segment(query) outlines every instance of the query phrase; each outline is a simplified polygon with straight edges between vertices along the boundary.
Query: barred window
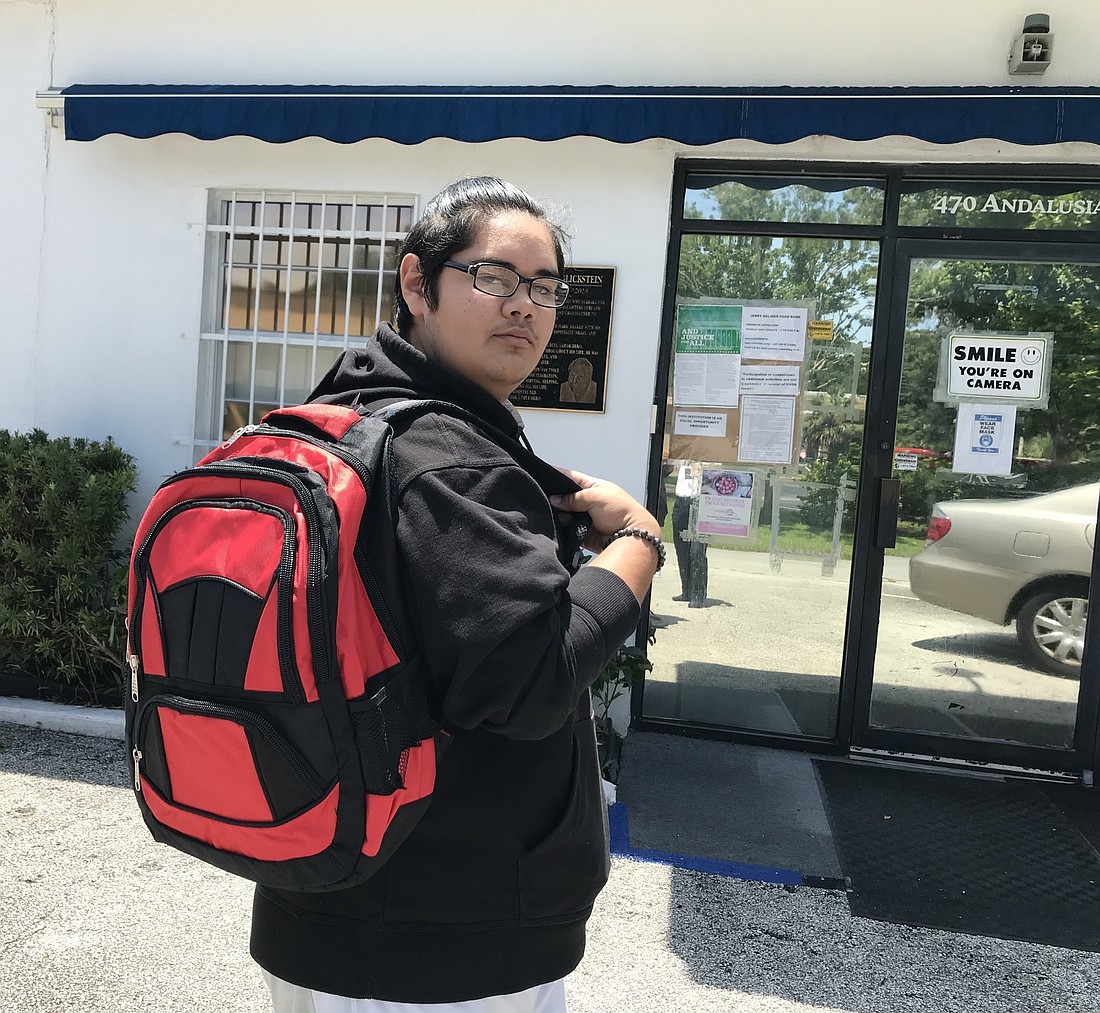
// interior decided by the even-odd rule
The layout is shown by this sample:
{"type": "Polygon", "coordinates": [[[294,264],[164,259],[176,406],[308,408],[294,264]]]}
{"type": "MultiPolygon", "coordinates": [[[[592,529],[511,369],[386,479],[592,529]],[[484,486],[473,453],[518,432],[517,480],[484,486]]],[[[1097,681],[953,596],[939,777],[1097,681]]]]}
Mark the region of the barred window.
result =
{"type": "Polygon", "coordinates": [[[256,422],[271,409],[301,402],[342,349],[363,345],[379,323],[392,318],[396,250],[413,222],[415,199],[412,195],[334,194],[235,191],[212,194],[207,229],[207,247],[194,452],[196,459],[241,426],[256,422]]]}

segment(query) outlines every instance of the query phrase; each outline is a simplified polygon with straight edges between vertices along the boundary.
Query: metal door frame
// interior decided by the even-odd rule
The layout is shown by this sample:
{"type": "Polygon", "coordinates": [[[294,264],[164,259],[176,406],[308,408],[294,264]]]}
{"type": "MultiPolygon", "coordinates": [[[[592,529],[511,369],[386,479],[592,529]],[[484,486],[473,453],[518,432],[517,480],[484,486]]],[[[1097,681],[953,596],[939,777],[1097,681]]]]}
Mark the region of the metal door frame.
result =
{"type": "MultiPolygon", "coordinates": [[[[864,751],[903,753],[929,760],[958,756],[960,762],[1088,772],[1100,766],[1100,623],[1092,623],[1086,635],[1087,674],[1083,670],[1073,751],[1017,746],[1001,740],[973,740],[872,729],[868,722],[884,553],[873,546],[882,479],[891,476],[910,259],[930,249],[953,258],[994,254],[1002,259],[1093,260],[1100,258],[1100,233],[898,226],[902,186],[913,180],[948,183],[979,179],[1001,184],[1064,181],[1100,187],[1100,167],[1086,165],[908,164],[681,159],[676,162],[671,190],[670,229],[660,328],[661,337],[655,381],[648,485],[650,509],[655,508],[661,485],[661,450],[665,426],[680,249],[684,234],[796,236],[879,241],[880,257],[870,353],[868,397],[857,504],[850,587],[835,736],[828,740],[641,716],[645,681],[630,694],[631,728],[775,746],[825,754],[864,751]],[[885,185],[884,219],[880,226],[718,221],[683,217],[687,178],[698,173],[764,177],[797,181],[827,177],[881,180],[885,185]]],[[[642,608],[636,643],[645,646],[649,628],[649,598],[642,608]]],[[[1092,588],[1100,588],[1100,545],[1093,561],[1092,588]]]]}
{"type": "MultiPolygon", "coordinates": [[[[853,709],[849,742],[851,749],[954,760],[959,762],[1054,771],[1094,771],[1097,757],[1097,702],[1100,698],[1100,663],[1095,644],[1100,635],[1094,622],[1087,631],[1086,664],[1082,668],[1073,746],[1070,750],[1015,743],[1005,740],[971,738],[904,729],[887,729],[870,726],[870,710],[881,595],[883,550],[872,548],[872,558],[865,580],[860,608],[862,615],[854,668],[853,709]]],[[[1062,242],[899,238],[895,244],[888,326],[881,366],[882,385],[878,398],[881,409],[873,414],[869,398],[865,446],[870,448],[861,468],[875,528],[881,498],[876,495],[884,480],[891,478],[896,409],[900,390],[911,262],[918,259],[982,260],[1030,263],[1100,263],[1100,244],[1062,242]]],[[[1100,558],[1094,550],[1092,588],[1100,587],[1095,581],[1100,558]]]]}

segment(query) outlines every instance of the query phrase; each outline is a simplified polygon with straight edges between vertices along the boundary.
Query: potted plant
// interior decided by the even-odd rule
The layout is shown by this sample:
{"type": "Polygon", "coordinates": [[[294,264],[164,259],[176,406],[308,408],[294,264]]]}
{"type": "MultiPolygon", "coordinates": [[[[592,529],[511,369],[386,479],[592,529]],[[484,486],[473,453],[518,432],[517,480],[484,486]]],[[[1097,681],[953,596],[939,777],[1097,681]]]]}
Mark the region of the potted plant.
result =
{"type": "MultiPolygon", "coordinates": [[[[644,677],[644,673],[652,670],[652,665],[641,648],[624,646],[618,650],[605,667],[592,687],[592,694],[600,765],[604,779],[617,784],[621,757],[623,737],[615,728],[610,715],[611,705],[644,677]]],[[[653,644],[654,638],[652,627],[649,642],[653,644]]]]}

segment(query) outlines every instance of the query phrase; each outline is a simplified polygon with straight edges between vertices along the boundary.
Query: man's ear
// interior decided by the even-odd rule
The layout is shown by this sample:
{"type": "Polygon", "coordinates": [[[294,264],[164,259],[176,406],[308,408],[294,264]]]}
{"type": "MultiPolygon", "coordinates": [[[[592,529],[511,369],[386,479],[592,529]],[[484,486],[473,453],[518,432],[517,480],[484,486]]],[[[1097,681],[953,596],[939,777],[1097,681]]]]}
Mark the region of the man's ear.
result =
{"type": "Polygon", "coordinates": [[[425,280],[420,268],[420,260],[417,255],[409,253],[404,255],[399,266],[399,273],[402,295],[411,314],[414,318],[421,318],[427,315],[430,309],[425,292],[425,280]]]}

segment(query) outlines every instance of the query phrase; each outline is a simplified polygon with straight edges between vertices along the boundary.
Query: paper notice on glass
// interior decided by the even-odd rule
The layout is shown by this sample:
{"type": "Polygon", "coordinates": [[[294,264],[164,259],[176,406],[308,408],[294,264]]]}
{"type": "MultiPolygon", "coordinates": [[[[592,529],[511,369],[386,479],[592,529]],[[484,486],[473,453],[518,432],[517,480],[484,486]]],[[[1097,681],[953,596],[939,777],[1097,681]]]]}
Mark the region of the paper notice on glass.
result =
{"type": "Polygon", "coordinates": [[[697,533],[736,537],[746,537],[750,534],[754,477],[753,472],[741,471],[708,470],[704,469],[702,473],[701,489],[697,512],[697,533]]]}
{"type": "Polygon", "coordinates": [[[755,394],[768,395],[797,395],[799,391],[800,366],[749,365],[742,363],[741,369],[740,390],[741,395],[755,394]]]}
{"type": "Polygon", "coordinates": [[[776,463],[791,463],[796,401],[794,397],[779,397],[754,395],[744,397],[741,404],[738,461],[743,462],[776,463]]]}
{"type": "Polygon", "coordinates": [[[674,365],[673,398],[675,405],[714,407],[736,407],[738,403],[741,353],[741,335],[742,307],[726,305],[693,305],[678,306],[674,365]]]}
{"type": "Polygon", "coordinates": [[[1010,474],[1015,433],[1016,405],[959,403],[952,470],[961,473],[1004,475],[1010,474]]]}
{"type": "Polygon", "coordinates": [[[725,438],[727,431],[727,415],[723,413],[690,412],[676,410],[674,414],[674,420],[673,431],[675,435],[702,436],[725,438]]]}
{"type": "Polygon", "coordinates": [[[801,362],[805,355],[805,349],[808,312],[806,308],[790,307],[768,307],[748,306],[743,308],[742,325],[742,354],[745,358],[766,359],[801,362]]]}

